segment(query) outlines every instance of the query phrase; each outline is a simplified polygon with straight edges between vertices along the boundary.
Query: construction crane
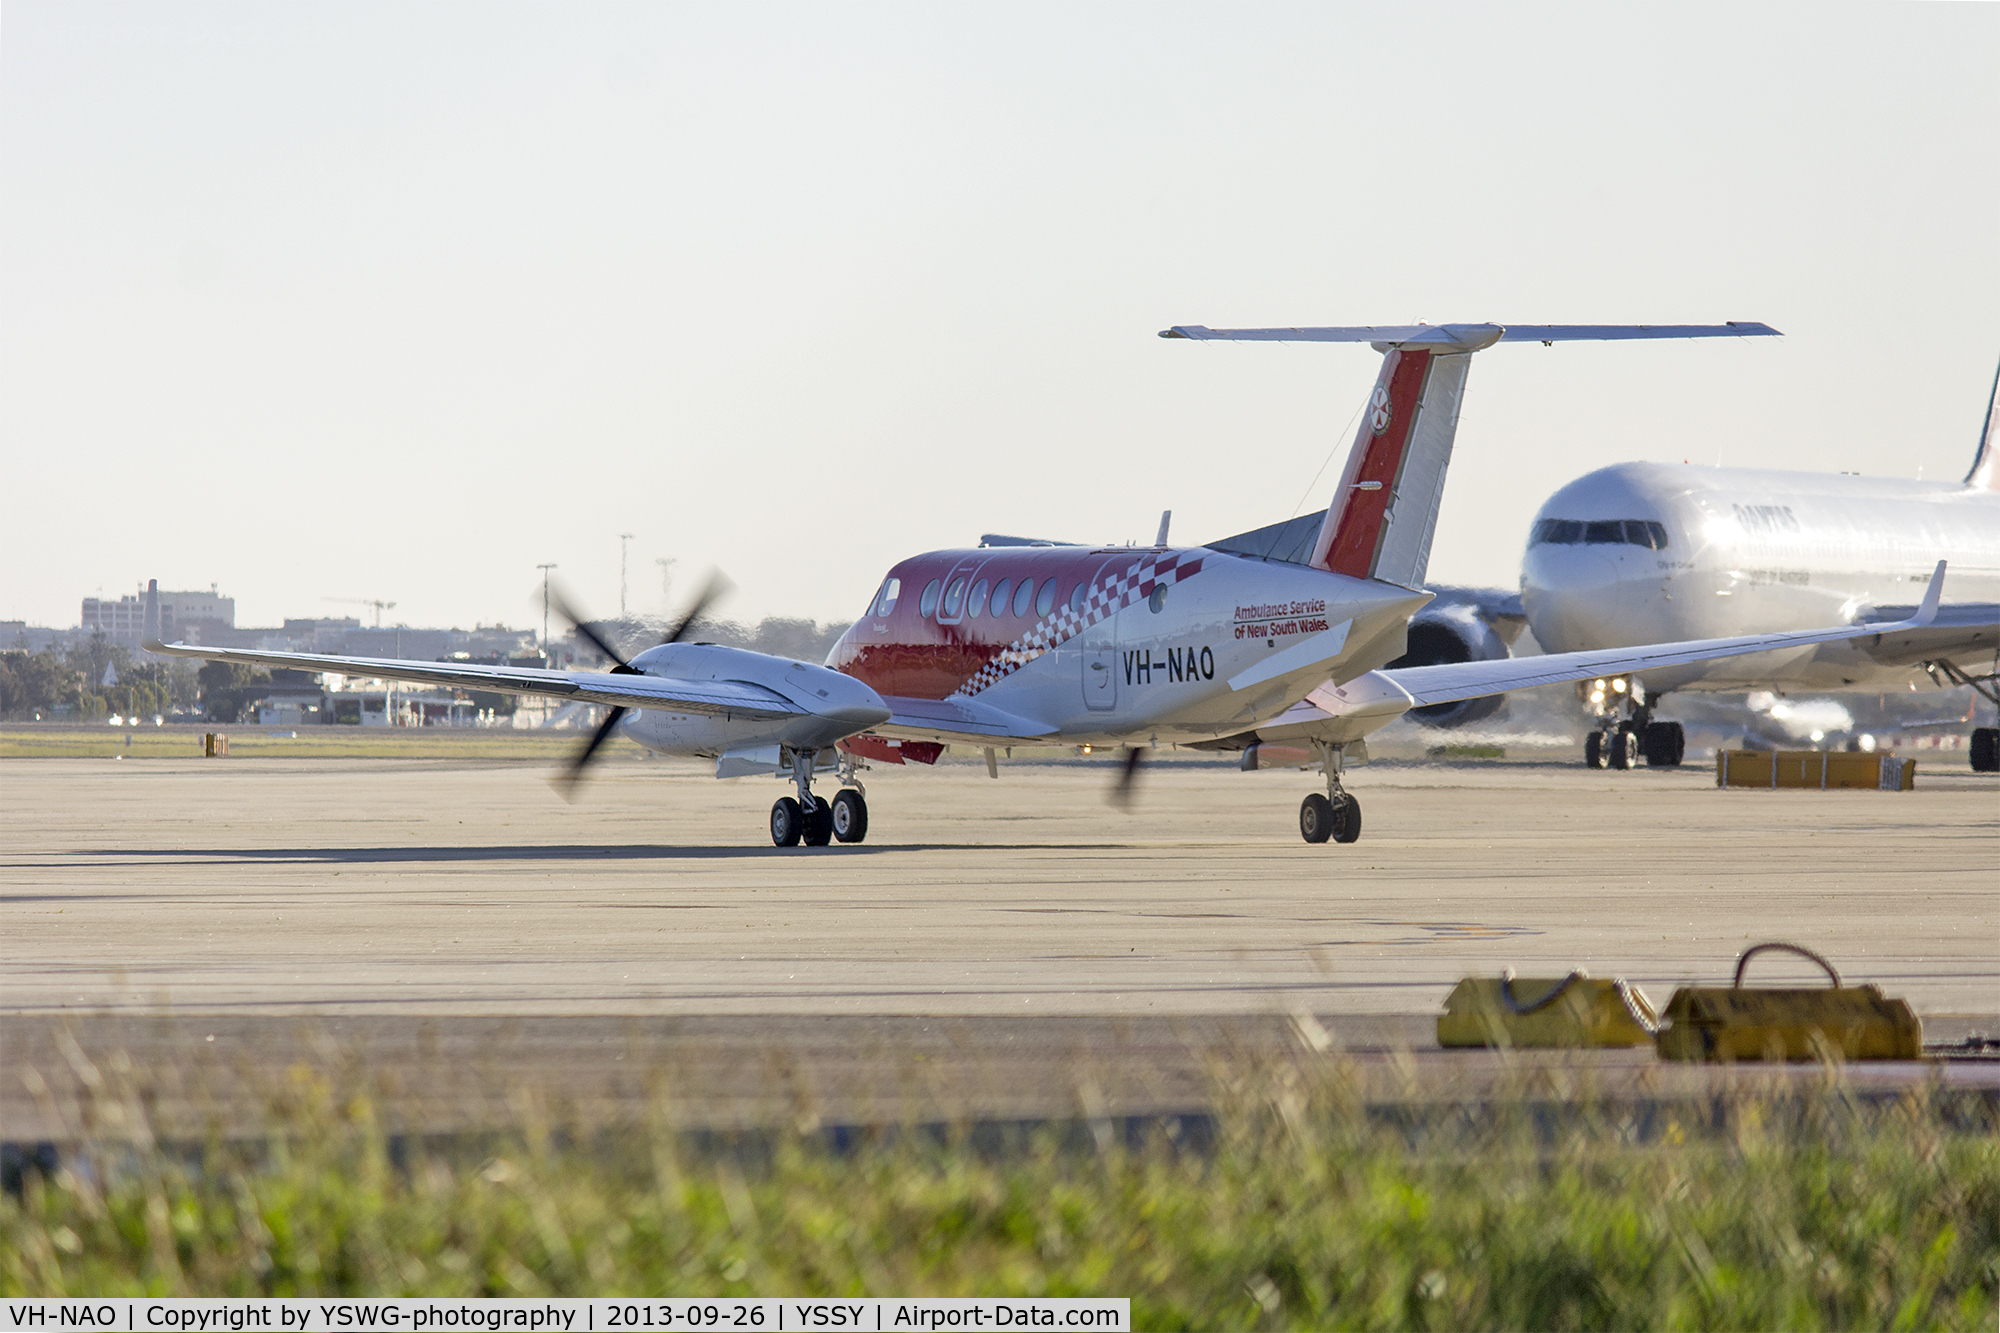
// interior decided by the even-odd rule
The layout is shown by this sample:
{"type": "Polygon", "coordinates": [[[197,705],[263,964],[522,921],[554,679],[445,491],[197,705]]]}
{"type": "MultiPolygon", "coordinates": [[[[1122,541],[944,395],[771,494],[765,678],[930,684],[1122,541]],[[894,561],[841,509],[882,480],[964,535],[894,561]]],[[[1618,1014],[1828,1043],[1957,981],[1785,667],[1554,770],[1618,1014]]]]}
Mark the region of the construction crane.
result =
{"type": "Polygon", "coordinates": [[[392,609],[398,606],[396,602],[377,599],[329,597],[323,600],[341,603],[368,605],[374,608],[375,615],[374,628],[381,628],[381,613],[386,609],[392,609]]]}

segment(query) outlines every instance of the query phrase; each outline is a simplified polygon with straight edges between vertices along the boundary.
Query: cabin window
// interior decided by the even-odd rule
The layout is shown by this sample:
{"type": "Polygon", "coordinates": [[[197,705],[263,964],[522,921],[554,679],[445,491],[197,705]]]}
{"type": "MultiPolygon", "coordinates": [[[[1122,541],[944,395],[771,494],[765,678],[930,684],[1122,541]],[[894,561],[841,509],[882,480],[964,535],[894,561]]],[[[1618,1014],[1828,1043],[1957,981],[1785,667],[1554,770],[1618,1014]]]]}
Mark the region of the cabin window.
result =
{"type": "Polygon", "coordinates": [[[1056,594],[1056,581],[1053,577],[1043,581],[1039,595],[1036,602],[1036,609],[1039,616],[1047,617],[1052,611],[1056,594]]]}
{"type": "Polygon", "coordinates": [[[873,614],[879,617],[886,617],[893,611],[900,593],[900,579],[892,577],[886,580],[876,601],[873,614]]]}
{"type": "Polygon", "coordinates": [[[966,581],[962,576],[953,580],[946,591],[940,609],[942,617],[958,617],[962,603],[966,581]]]}
{"type": "Polygon", "coordinates": [[[996,618],[1004,614],[1007,608],[1011,586],[1011,579],[1002,579],[994,589],[991,605],[991,613],[996,618]]]}
{"type": "Polygon", "coordinates": [[[919,606],[919,613],[921,617],[929,617],[937,605],[941,581],[934,579],[929,582],[921,594],[919,606]]]}
{"type": "Polygon", "coordinates": [[[1033,604],[1035,582],[1031,577],[1022,580],[1014,596],[1012,610],[1015,617],[1025,617],[1033,604]]]}
{"type": "Polygon", "coordinates": [[[1152,613],[1157,614],[1162,611],[1167,595],[1167,585],[1159,582],[1147,599],[1149,608],[1152,613]]]}
{"type": "Polygon", "coordinates": [[[980,579],[973,586],[967,605],[967,615],[972,618],[979,618],[986,609],[989,585],[986,580],[980,579]]]}
{"type": "Polygon", "coordinates": [[[1069,602],[1070,609],[1074,612],[1082,612],[1086,603],[1088,592],[1088,584],[1080,583],[1074,587],[1069,602]]]}

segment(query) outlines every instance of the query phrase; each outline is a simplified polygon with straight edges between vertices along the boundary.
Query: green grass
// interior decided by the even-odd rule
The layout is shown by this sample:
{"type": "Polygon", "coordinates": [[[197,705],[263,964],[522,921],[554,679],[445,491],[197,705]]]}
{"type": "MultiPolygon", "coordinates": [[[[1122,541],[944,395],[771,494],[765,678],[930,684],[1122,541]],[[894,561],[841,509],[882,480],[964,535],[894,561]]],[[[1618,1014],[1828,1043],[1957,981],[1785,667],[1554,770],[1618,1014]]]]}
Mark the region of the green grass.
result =
{"type": "Polygon", "coordinates": [[[11,1295],[203,1294],[1128,1295],[1137,1328],[1993,1328],[2000,1294],[2000,1149],[1991,1101],[1919,1092],[1883,1106],[1857,1102],[1839,1087],[1651,1108],[1585,1104],[1559,1113],[1525,1098],[1439,1109],[1394,1124],[1361,1108],[1336,1064],[1320,1075],[1290,1069],[1230,1094],[1205,1148],[1095,1146],[1075,1127],[1020,1134],[1003,1151],[948,1134],[881,1134],[837,1153],[819,1133],[784,1131],[732,1146],[675,1133],[661,1101],[651,1123],[570,1145],[525,1101],[518,1131],[399,1155],[376,1127],[370,1103],[299,1075],[257,1144],[210,1143],[199,1154],[97,1149],[94,1169],[29,1176],[23,1194],[0,1201],[0,1293],[11,1295]]]}

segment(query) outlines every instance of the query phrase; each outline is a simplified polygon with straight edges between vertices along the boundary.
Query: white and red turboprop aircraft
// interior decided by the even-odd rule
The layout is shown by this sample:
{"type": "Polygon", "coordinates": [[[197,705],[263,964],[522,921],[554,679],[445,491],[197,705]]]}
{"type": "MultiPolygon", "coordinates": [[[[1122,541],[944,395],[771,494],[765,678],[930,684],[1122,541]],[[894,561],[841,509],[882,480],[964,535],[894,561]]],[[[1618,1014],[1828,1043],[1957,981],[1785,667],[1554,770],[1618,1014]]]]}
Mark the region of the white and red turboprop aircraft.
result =
{"type": "Polygon", "coordinates": [[[1929,623],[1936,611],[1945,566],[1940,561],[1921,606],[1907,621],[1386,670],[1404,651],[1409,618],[1431,599],[1422,587],[1471,355],[1500,342],[1775,335],[1768,326],[1522,326],[1462,325],[1238,330],[1174,327],[1163,338],[1367,342],[1383,353],[1382,367],[1335,497],[1322,520],[1284,523],[1197,547],[1168,546],[1165,522],[1152,548],[1016,543],[920,554],[893,565],[869,605],[820,666],[709,644],[679,642],[689,622],[629,662],[599,640],[616,665],[609,672],[540,670],[282,652],[233,651],[159,642],[156,591],[148,591],[146,646],[153,652],[560,698],[606,705],[611,712],[571,769],[578,773],[614,729],[653,751],[715,759],[718,778],[766,773],[788,778],[797,792],[773,804],[769,831],[777,846],[862,841],[869,825],[860,762],[934,762],[946,745],[978,747],[997,776],[996,750],[1016,745],[1126,747],[1128,782],[1145,748],[1173,745],[1246,751],[1246,768],[1273,750],[1279,763],[1308,760],[1324,772],[1326,788],[1303,799],[1298,826],[1306,842],[1354,842],[1361,828],[1360,804],[1341,785],[1343,761],[1365,757],[1364,738],[1411,708],[1554,683],[1896,631],[1929,623]],[[843,788],[829,804],[811,791],[815,772],[833,770],[843,788]]]}

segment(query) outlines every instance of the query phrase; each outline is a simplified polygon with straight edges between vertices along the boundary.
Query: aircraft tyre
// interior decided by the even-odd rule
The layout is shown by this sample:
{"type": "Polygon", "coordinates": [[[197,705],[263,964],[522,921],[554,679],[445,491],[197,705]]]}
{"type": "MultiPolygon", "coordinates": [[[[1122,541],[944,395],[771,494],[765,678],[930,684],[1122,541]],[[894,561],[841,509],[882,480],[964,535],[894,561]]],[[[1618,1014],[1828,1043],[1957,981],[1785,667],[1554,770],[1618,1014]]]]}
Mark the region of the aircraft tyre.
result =
{"type": "Polygon", "coordinates": [[[1324,795],[1313,793],[1304,798],[1299,811],[1299,825],[1302,839],[1309,844],[1325,843],[1334,835],[1336,826],[1335,812],[1331,802],[1324,795]]]}
{"type": "Polygon", "coordinates": [[[797,800],[788,796],[775,801],[770,814],[770,830],[773,843],[778,847],[790,847],[798,844],[804,831],[804,814],[797,800]]]}
{"type": "Polygon", "coordinates": [[[1972,769],[1976,772],[2000,772],[2000,728],[1984,727],[1974,729],[1971,737],[1970,756],[1972,769]]]}
{"type": "Polygon", "coordinates": [[[1608,735],[1607,759],[1609,768],[1621,771],[1631,769],[1637,757],[1638,739],[1632,730],[1622,727],[1608,735]]]}
{"type": "Polygon", "coordinates": [[[1361,808],[1357,799],[1348,794],[1343,801],[1334,808],[1335,827],[1332,840],[1341,844],[1350,844],[1358,840],[1362,826],[1361,808]]]}
{"type": "Polygon", "coordinates": [[[803,811],[801,839],[804,845],[814,847],[825,847],[832,841],[834,832],[834,817],[831,809],[825,801],[814,796],[811,811],[803,811]]]}
{"type": "Polygon", "coordinates": [[[1670,767],[1681,765],[1685,754],[1685,732],[1681,724],[1676,722],[1655,722],[1647,725],[1643,734],[1642,749],[1646,763],[1650,766],[1670,767]]]}
{"type": "Polygon", "coordinates": [[[1607,759],[1604,733],[1595,731],[1586,736],[1585,747],[1585,765],[1592,769],[1604,769],[1607,759]]]}
{"type": "Polygon", "coordinates": [[[832,802],[831,813],[833,836],[842,843],[859,843],[865,840],[868,828],[868,815],[865,800],[859,791],[843,790],[836,795],[832,802]]]}

